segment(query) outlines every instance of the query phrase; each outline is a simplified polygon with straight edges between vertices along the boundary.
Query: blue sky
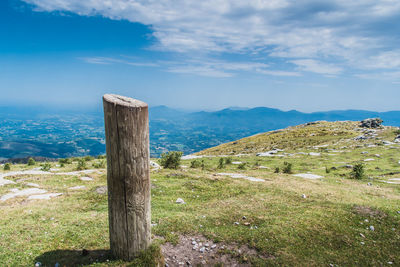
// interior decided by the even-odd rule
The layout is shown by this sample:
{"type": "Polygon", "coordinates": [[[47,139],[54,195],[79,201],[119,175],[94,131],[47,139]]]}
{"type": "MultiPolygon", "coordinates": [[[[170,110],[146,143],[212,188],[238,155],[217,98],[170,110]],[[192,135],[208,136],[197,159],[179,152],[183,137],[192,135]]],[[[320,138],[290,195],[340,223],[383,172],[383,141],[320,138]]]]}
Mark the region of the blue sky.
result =
{"type": "Polygon", "coordinates": [[[161,105],[189,109],[218,109],[230,106],[266,106],[287,110],[314,111],[340,109],[399,110],[400,84],[400,2],[396,0],[323,1],[265,0],[242,1],[234,0],[193,1],[175,0],[152,1],[130,0],[2,0],[0,6],[0,105],[37,105],[65,107],[99,107],[103,93],[115,93],[134,97],[147,102],[152,106],[161,105]]]}

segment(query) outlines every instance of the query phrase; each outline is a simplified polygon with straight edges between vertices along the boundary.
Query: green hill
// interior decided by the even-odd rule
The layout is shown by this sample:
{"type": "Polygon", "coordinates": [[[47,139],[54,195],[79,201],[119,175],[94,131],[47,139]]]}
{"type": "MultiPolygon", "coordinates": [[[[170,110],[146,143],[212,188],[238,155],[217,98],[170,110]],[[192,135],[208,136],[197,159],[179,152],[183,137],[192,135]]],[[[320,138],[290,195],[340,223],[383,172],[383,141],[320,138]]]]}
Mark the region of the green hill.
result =
{"type": "Polygon", "coordinates": [[[106,187],[106,172],[104,159],[76,158],[49,163],[50,171],[40,171],[41,166],[11,165],[10,171],[0,170],[0,262],[5,266],[32,266],[38,261],[44,266],[103,266],[155,266],[164,262],[171,266],[229,266],[241,264],[241,266],[383,266],[400,265],[400,144],[394,141],[400,130],[391,126],[378,129],[359,128],[359,122],[319,122],[253,136],[203,151],[197,155],[183,159],[179,169],[152,168],[151,173],[152,236],[154,245],[133,262],[124,262],[113,259],[109,254],[108,219],[106,187]],[[175,203],[180,197],[186,204],[175,203]],[[49,199],[41,199],[37,196],[47,195],[49,199]]]}
{"type": "Polygon", "coordinates": [[[319,121],[286,128],[281,130],[272,131],[255,135],[207,149],[197,153],[197,155],[220,155],[249,154],[259,153],[274,149],[296,150],[299,149],[309,149],[315,146],[329,146],[333,148],[345,144],[352,147],[360,144],[360,142],[354,141],[354,138],[361,135],[367,131],[373,132],[377,135],[361,144],[364,144],[380,144],[383,137],[393,141],[396,136],[393,129],[397,129],[397,127],[383,126],[379,129],[368,129],[359,127],[361,122],[347,121],[331,122],[323,121],[319,121]]]}

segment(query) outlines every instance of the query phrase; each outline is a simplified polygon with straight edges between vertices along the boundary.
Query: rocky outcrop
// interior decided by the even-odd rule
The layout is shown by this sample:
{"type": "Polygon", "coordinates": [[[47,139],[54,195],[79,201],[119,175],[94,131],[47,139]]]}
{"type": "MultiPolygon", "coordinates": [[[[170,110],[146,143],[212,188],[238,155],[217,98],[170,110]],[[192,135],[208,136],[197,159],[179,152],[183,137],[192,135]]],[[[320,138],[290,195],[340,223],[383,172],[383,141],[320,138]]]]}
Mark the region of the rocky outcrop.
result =
{"type": "Polygon", "coordinates": [[[360,126],[366,128],[380,128],[382,124],[383,120],[379,118],[367,118],[369,119],[362,120],[360,126]]]}

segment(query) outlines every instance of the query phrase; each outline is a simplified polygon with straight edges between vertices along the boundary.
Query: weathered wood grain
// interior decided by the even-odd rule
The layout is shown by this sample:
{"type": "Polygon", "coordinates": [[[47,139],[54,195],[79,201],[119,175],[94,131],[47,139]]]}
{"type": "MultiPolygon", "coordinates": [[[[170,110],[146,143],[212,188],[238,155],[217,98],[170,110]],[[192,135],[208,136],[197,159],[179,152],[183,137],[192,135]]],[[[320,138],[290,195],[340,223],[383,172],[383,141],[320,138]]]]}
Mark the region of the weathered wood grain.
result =
{"type": "Polygon", "coordinates": [[[107,164],[107,173],[109,216],[110,246],[112,252],[118,258],[126,260],[130,260],[134,258],[140,250],[146,249],[150,244],[151,233],[150,186],[149,163],[149,137],[148,114],[148,104],[134,99],[116,95],[112,95],[106,94],[103,98],[106,142],[107,164]]]}

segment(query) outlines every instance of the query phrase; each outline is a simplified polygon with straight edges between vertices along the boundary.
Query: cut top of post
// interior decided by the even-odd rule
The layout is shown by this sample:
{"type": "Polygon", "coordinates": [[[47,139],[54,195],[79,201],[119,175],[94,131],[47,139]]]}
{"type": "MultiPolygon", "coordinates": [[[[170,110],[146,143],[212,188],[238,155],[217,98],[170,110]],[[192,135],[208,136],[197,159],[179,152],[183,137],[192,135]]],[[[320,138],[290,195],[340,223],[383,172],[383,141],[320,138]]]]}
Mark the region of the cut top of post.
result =
{"type": "Polygon", "coordinates": [[[110,103],[115,103],[113,104],[126,107],[137,108],[144,108],[149,106],[144,102],[131,98],[123,96],[112,94],[106,94],[103,96],[103,100],[110,103]]]}

